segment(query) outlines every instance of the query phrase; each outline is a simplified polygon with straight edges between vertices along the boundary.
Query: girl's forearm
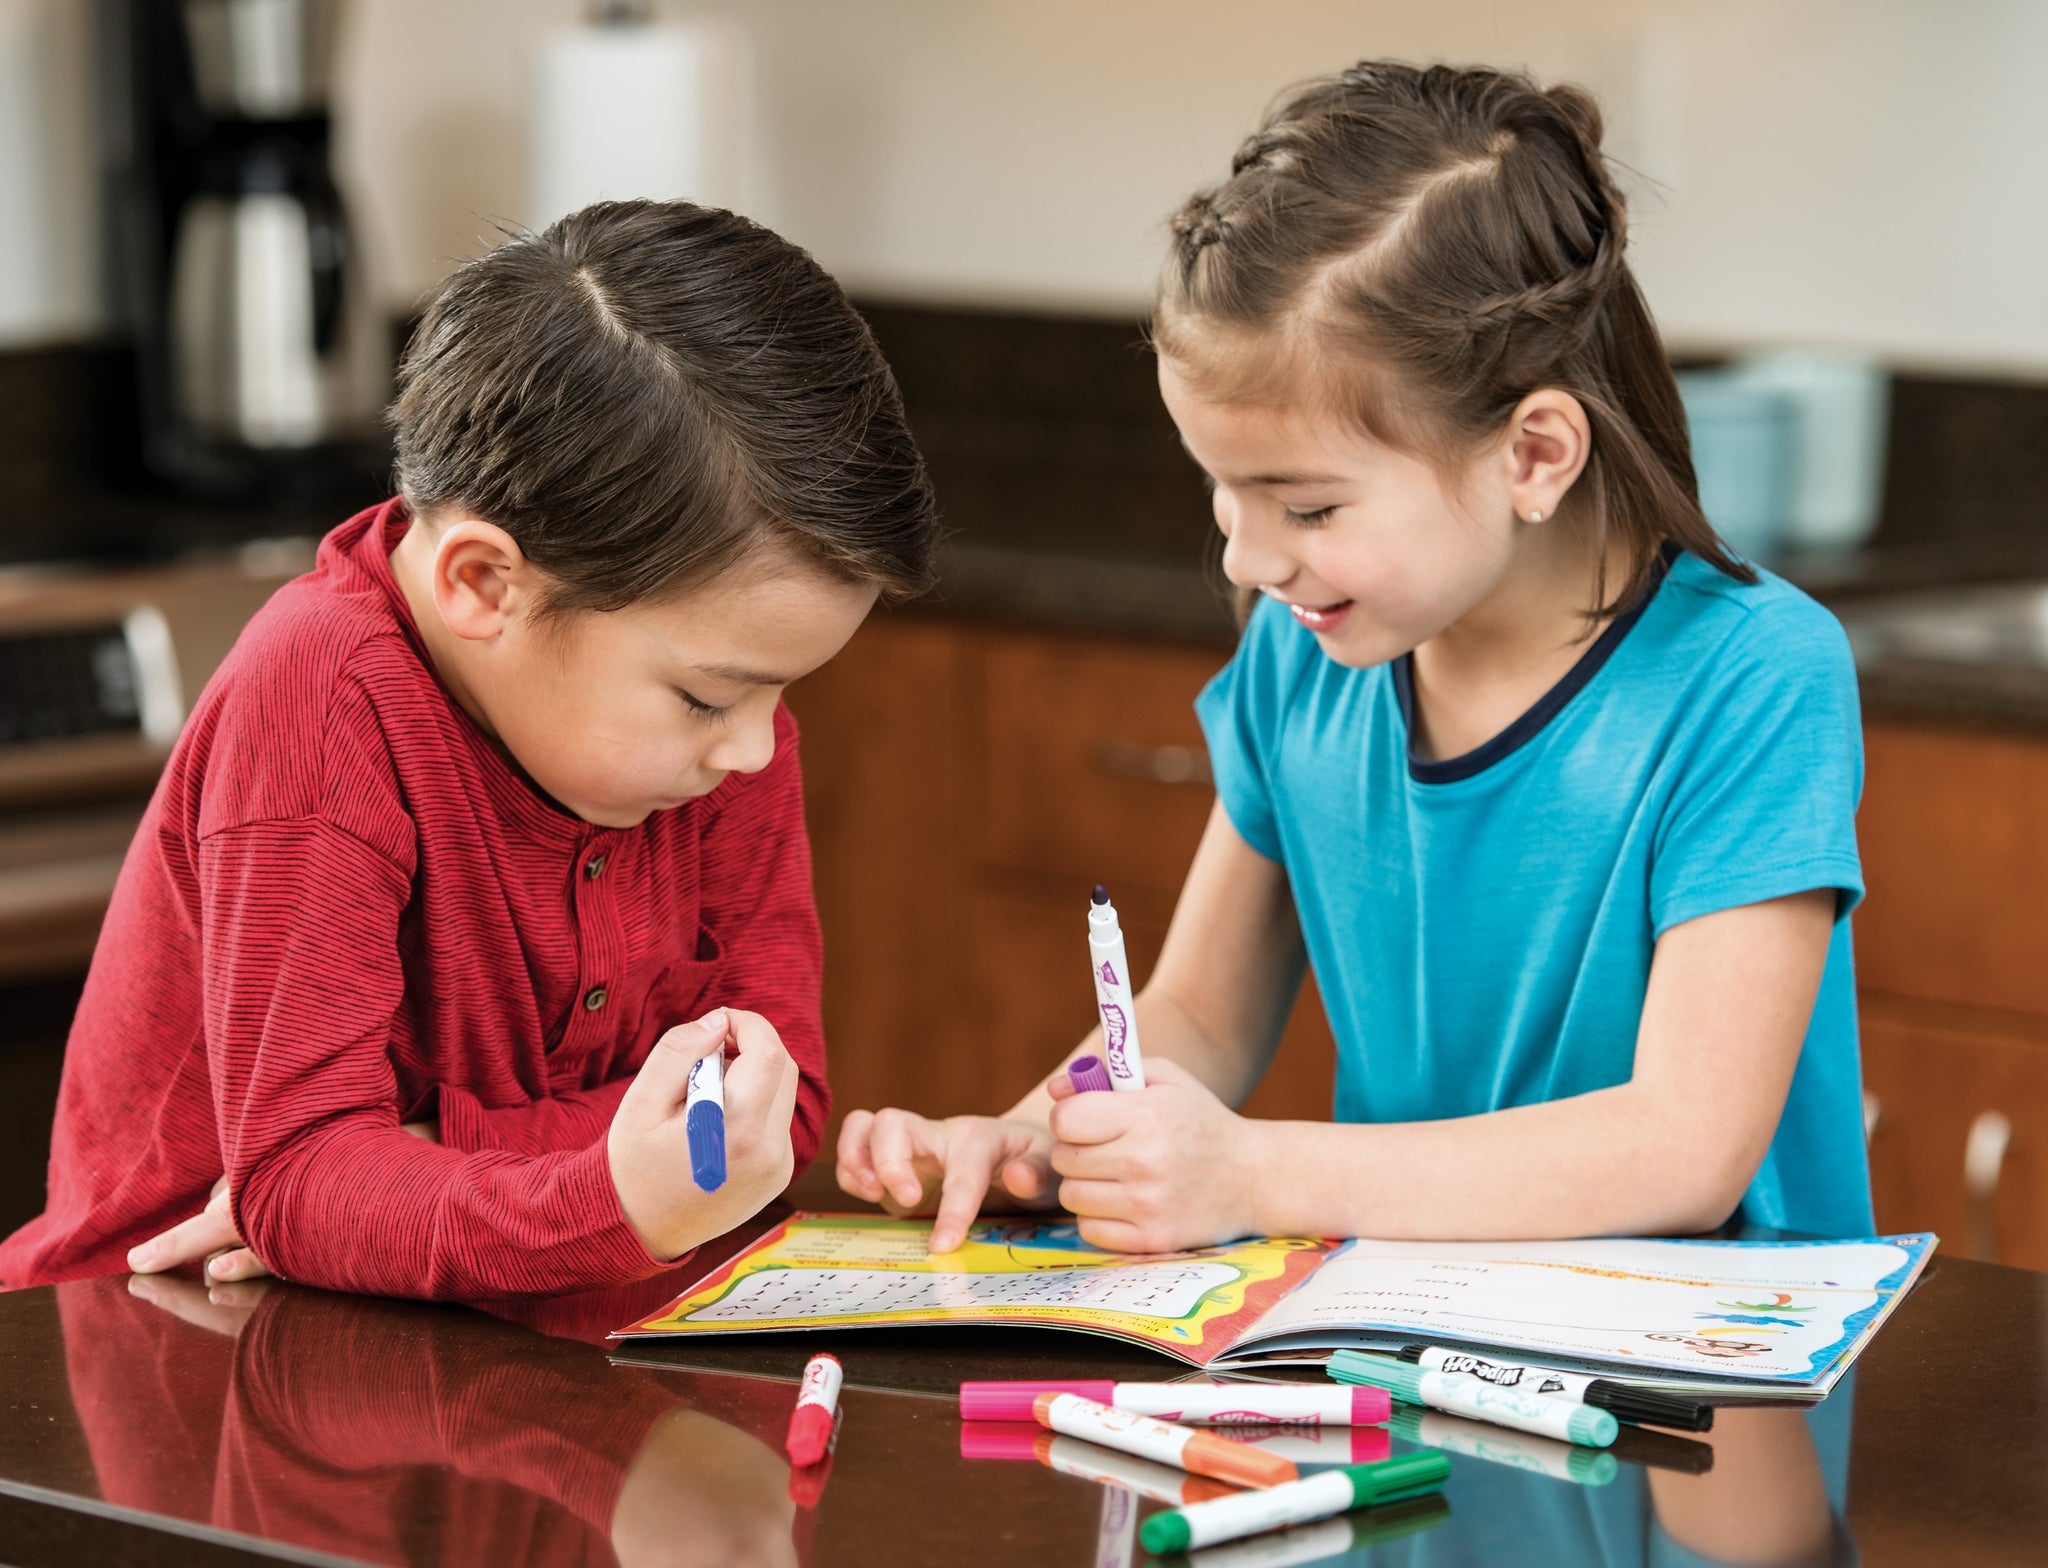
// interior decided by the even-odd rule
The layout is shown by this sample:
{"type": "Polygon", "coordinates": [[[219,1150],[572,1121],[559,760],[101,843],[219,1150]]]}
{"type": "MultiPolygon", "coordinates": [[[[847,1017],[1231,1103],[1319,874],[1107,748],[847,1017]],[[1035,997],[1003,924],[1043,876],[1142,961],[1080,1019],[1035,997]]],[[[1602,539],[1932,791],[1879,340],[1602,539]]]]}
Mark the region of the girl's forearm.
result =
{"type": "Polygon", "coordinates": [[[1630,1083],[1561,1100],[1451,1120],[1378,1125],[1247,1121],[1253,1165],[1288,1177],[1258,1184],[1258,1230],[1267,1235],[1369,1236],[1388,1239],[1481,1240],[1558,1238],[1610,1234],[1686,1234],[1712,1229],[1732,1212],[1753,1171],[1725,1152],[1741,1144],[1687,1114],[1685,1107],[1630,1083]]]}

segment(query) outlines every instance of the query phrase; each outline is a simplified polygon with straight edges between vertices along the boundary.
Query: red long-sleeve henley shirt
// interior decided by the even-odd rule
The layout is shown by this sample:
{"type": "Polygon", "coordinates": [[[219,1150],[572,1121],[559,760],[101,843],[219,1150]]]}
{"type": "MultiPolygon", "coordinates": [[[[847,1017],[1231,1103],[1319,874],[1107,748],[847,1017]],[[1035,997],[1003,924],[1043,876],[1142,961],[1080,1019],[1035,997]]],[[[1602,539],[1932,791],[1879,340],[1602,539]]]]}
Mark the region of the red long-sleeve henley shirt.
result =
{"type": "Polygon", "coordinates": [[[0,1245],[0,1281],[10,1288],[124,1270],[127,1249],[198,1211],[225,1170],[241,1235],[277,1274],[335,1289],[453,1299],[590,1288],[659,1271],[618,1208],[603,1135],[625,1088],[660,1032],[720,1004],[758,1011],[774,1024],[802,1073],[792,1133],[798,1170],[815,1155],[829,1106],[818,1003],[821,963],[793,719],[778,711],[773,762],[629,830],[590,826],[541,797],[463,712],[434,675],[387,561],[409,519],[397,501],[354,517],[324,540],[314,570],[277,592],[198,699],[123,867],[70,1038],[56,1120],[47,1211],[0,1245]],[[401,1123],[438,1117],[440,1145],[411,1137],[401,1123]]]}

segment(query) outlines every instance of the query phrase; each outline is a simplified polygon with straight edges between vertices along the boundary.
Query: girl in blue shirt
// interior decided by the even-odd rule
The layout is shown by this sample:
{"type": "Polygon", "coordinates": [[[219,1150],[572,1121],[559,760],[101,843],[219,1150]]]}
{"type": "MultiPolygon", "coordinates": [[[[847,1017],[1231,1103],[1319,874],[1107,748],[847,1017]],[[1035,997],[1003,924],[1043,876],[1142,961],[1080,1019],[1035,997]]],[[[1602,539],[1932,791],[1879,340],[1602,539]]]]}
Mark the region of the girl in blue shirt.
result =
{"type": "Polygon", "coordinates": [[[936,1203],[933,1250],[951,1249],[983,1200],[1069,1207],[1100,1246],[1163,1252],[1248,1233],[1431,1238],[1525,1238],[1703,1231],[1731,1217],[1842,1237],[1870,1232],[1848,919],[1862,886],[1852,827],[1862,764],[1853,665],[1837,623],[1794,588],[1730,555],[1699,512],[1682,408],[1656,329],[1624,260],[1625,218],[1589,97],[1501,72],[1367,63],[1293,92],[1238,152],[1230,179],[1181,209],[1154,319],[1161,392],[1189,451],[1211,479],[1226,574],[1253,603],[1238,653],[1199,701],[1220,796],[1138,1013],[1150,1084],[1142,1094],[1073,1094],[1062,1071],[1001,1118],[854,1112],[839,1142],[839,1179],[849,1193],[912,1211],[936,1203]],[[1306,964],[1312,962],[1339,1047],[1334,1122],[1281,1124],[1236,1115],[1270,1060],[1306,964]]]}

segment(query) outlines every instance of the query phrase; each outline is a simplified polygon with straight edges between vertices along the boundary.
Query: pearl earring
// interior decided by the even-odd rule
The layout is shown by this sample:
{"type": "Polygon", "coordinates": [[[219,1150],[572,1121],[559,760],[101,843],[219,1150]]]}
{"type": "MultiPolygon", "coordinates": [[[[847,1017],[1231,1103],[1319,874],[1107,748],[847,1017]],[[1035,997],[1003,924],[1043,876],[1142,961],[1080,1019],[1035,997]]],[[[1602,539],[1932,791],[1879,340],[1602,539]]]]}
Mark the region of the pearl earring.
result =
{"type": "Polygon", "coordinates": [[[1532,523],[1541,523],[1543,520],[1543,514],[1539,511],[1532,511],[1529,515],[1528,520],[1532,523]]]}

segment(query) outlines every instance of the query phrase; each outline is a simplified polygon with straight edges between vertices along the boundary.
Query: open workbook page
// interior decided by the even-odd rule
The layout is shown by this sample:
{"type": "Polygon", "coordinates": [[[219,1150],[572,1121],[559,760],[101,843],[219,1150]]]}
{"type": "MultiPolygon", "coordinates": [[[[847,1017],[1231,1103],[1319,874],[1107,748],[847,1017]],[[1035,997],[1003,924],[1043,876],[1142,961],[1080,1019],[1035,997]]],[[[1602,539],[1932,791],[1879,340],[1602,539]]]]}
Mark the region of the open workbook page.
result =
{"type": "Polygon", "coordinates": [[[1912,1235],[1839,1242],[1724,1242],[1627,1239],[1508,1243],[1347,1242],[1262,1316],[1219,1360],[1218,1369],[1287,1353],[1441,1343],[1516,1350],[1537,1361],[1722,1389],[1738,1386],[1747,1397],[1811,1398],[1824,1393],[1918,1273],[1935,1238],[1912,1235]]]}

